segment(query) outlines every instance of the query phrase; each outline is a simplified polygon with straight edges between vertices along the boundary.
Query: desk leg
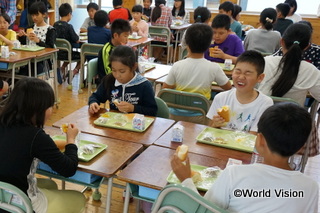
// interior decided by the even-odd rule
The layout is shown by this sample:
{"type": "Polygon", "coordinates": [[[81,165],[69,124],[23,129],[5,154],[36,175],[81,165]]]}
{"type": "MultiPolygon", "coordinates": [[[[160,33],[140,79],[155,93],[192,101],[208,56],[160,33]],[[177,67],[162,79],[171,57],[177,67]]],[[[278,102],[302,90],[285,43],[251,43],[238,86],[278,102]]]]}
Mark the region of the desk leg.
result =
{"type": "Polygon", "coordinates": [[[124,204],[123,213],[128,213],[129,204],[130,198],[130,188],[129,183],[126,183],[126,187],[125,198],[124,204]]]}
{"type": "Polygon", "coordinates": [[[180,35],[180,30],[177,30],[176,38],[175,41],[175,45],[174,54],[172,58],[173,58],[172,64],[175,62],[177,49],[178,45],[178,41],[180,38],[179,39],[180,35]]]}
{"type": "Polygon", "coordinates": [[[12,69],[12,81],[11,85],[12,89],[14,88],[15,76],[15,65],[16,65],[14,62],[12,69]]]}
{"type": "Polygon", "coordinates": [[[81,65],[79,74],[80,76],[78,93],[81,94],[79,93],[83,93],[83,92],[82,88],[86,87],[85,86],[84,84],[83,87],[82,86],[84,79],[84,65],[86,61],[85,55],[83,58],[81,54],[80,63],[81,65]]]}
{"type": "Polygon", "coordinates": [[[109,177],[111,178],[108,178],[108,186],[106,198],[107,198],[106,203],[106,213],[109,213],[110,212],[111,204],[112,193],[113,183],[113,177],[109,177]]]}
{"type": "Polygon", "coordinates": [[[56,106],[58,106],[59,98],[58,94],[58,90],[57,83],[58,85],[57,78],[58,78],[57,75],[57,62],[56,53],[52,53],[53,68],[54,80],[54,88],[55,98],[55,102],[56,106]]]}

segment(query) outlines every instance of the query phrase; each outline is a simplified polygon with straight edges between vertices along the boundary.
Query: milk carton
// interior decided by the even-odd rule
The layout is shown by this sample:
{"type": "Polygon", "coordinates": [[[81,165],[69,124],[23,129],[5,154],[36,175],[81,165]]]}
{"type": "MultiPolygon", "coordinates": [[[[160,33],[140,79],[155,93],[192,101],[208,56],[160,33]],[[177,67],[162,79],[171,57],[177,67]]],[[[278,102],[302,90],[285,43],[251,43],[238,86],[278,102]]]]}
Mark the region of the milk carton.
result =
{"type": "Polygon", "coordinates": [[[145,119],[144,115],[140,114],[135,114],[135,115],[132,121],[132,125],[133,129],[142,130],[146,129],[145,128],[145,119]]]}
{"type": "Polygon", "coordinates": [[[182,125],[178,124],[177,124],[173,126],[172,132],[172,136],[171,141],[176,142],[182,142],[183,140],[184,131],[184,127],[182,125]]]}
{"type": "Polygon", "coordinates": [[[1,46],[1,58],[9,58],[9,47],[7,46],[1,46]]]}
{"type": "Polygon", "coordinates": [[[225,59],[224,65],[225,69],[230,70],[231,70],[232,62],[232,60],[230,59],[225,59]]]}

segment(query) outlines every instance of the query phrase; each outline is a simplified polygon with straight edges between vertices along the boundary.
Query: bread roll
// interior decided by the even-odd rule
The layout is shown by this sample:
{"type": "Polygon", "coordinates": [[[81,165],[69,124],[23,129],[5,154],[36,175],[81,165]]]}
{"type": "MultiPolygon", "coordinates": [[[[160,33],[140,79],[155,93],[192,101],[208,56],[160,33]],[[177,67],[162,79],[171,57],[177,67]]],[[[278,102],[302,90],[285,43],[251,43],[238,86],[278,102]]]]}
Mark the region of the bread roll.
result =
{"type": "Polygon", "coordinates": [[[30,33],[34,33],[34,32],[33,28],[28,28],[26,32],[28,36],[30,33]]]}
{"type": "Polygon", "coordinates": [[[54,140],[55,143],[61,152],[64,152],[65,151],[65,147],[67,143],[66,140],[61,139],[58,139],[54,140]]]}
{"type": "Polygon", "coordinates": [[[194,183],[198,182],[202,180],[201,175],[199,172],[192,170],[191,171],[191,176],[194,183]]]}
{"type": "Polygon", "coordinates": [[[176,152],[178,156],[181,161],[185,161],[187,156],[188,150],[188,146],[183,144],[179,146],[176,150],[176,152]]]}
{"type": "Polygon", "coordinates": [[[68,124],[62,124],[61,127],[62,132],[67,133],[68,129],[68,124]]]}
{"type": "Polygon", "coordinates": [[[218,115],[222,117],[223,119],[224,117],[225,122],[229,122],[230,120],[230,111],[229,106],[225,105],[226,106],[222,106],[222,107],[217,109],[217,111],[218,115]]]}

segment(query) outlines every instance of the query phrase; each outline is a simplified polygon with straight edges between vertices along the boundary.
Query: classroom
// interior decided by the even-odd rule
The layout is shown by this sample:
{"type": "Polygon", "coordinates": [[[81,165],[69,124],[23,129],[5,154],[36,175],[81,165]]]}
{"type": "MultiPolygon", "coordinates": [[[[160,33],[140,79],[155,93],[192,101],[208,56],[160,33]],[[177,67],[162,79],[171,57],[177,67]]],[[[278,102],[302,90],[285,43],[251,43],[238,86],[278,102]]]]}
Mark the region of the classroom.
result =
{"type": "Polygon", "coordinates": [[[320,154],[319,138],[320,66],[320,1],[308,0],[272,0],[259,2],[252,0],[76,0],[0,0],[0,142],[0,153],[5,157],[0,166],[0,212],[96,213],[113,212],[319,212],[320,154]]]}

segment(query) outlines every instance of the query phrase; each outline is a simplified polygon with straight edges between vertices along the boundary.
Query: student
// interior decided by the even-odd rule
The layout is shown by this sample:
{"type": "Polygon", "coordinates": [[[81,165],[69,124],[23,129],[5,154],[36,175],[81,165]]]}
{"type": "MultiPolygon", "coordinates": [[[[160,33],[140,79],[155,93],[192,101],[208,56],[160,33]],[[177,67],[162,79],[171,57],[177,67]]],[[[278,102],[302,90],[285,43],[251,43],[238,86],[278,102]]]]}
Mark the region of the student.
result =
{"type": "MultiPolygon", "coordinates": [[[[165,0],[156,0],[155,3],[155,8],[153,8],[151,16],[151,25],[154,26],[162,26],[170,28],[172,21],[171,9],[170,8],[165,6],[166,2],[165,0]]],[[[153,47],[153,56],[155,59],[155,61],[158,61],[162,55],[163,49],[162,47],[153,47]]],[[[155,36],[153,41],[150,43],[155,44],[165,44],[166,39],[165,37],[155,36]]]]}
{"type": "Polygon", "coordinates": [[[295,13],[297,9],[297,4],[296,0],[285,0],[285,2],[283,2],[289,4],[290,8],[290,10],[286,18],[287,19],[289,19],[293,21],[293,23],[298,23],[296,22],[302,21],[302,19],[300,15],[296,13],[295,13]]]}
{"type": "Polygon", "coordinates": [[[58,190],[57,186],[54,181],[49,180],[37,179],[35,176],[36,170],[39,160],[49,165],[53,170],[66,177],[74,175],[77,170],[78,162],[77,147],[75,144],[75,139],[78,133],[78,129],[73,124],[69,124],[66,136],[66,144],[64,154],[60,151],[50,136],[46,134],[43,128],[45,123],[52,114],[52,108],[54,104],[54,92],[49,84],[40,79],[26,77],[18,81],[9,97],[7,102],[0,115],[0,136],[1,138],[0,153],[6,160],[0,164],[0,180],[14,185],[23,191],[30,199],[34,212],[80,212],[85,209],[86,200],[83,194],[79,192],[67,190],[58,190]],[[44,181],[54,188],[38,188],[39,185],[43,186],[44,181]]]}
{"type": "MultiPolygon", "coordinates": [[[[320,69],[320,46],[316,44],[312,43],[311,43],[304,52],[303,55],[303,60],[304,60],[313,64],[319,71],[320,69]]],[[[300,21],[297,23],[304,24],[305,24],[310,27],[312,34],[313,32],[313,28],[310,22],[308,21],[302,20],[304,21],[300,21]]],[[[272,55],[276,56],[281,56],[283,55],[282,48],[280,48],[277,52],[272,55]]]]}
{"type": "Polygon", "coordinates": [[[7,14],[3,13],[4,14],[0,14],[0,46],[7,46],[12,47],[13,45],[13,41],[16,40],[16,32],[10,29],[9,30],[10,22],[10,18],[7,14]]]}
{"type": "Polygon", "coordinates": [[[0,80],[0,96],[4,95],[7,91],[8,91],[9,87],[8,83],[5,81],[0,80]]]}
{"type": "Polygon", "coordinates": [[[155,116],[157,112],[157,105],[155,101],[153,88],[150,82],[144,77],[135,71],[137,68],[136,56],[132,48],[125,46],[118,46],[113,50],[109,60],[111,64],[112,72],[103,79],[96,92],[92,94],[89,100],[89,113],[93,114],[98,112],[100,103],[104,103],[109,99],[111,109],[117,109],[121,112],[128,113],[138,113],[151,116],[155,116]],[[119,103],[115,105],[116,98],[119,103]]]}
{"type": "Polygon", "coordinates": [[[240,24],[239,19],[240,21],[240,14],[242,11],[242,7],[236,4],[234,4],[234,11],[232,17],[234,20],[239,22],[240,24]]]}
{"type": "Polygon", "coordinates": [[[234,64],[237,58],[240,54],[244,52],[244,47],[243,47],[241,39],[237,36],[233,34],[230,34],[231,30],[230,29],[230,16],[223,14],[218,14],[213,20],[211,25],[213,29],[213,40],[214,42],[205,53],[205,58],[211,61],[223,63],[225,59],[231,59],[234,64]]]}
{"type": "Polygon", "coordinates": [[[186,9],[185,11],[185,0],[174,0],[174,3],[173,8],[171,12],[172,13],[172,17],[174,17],[174,19],[181,20],[184,22],[182,23],[188,23],[190,22],[190,18],[189,13],[186,9]]]}
{"type": "Polygon", "coordinates": [[[307,94],[309,94],[319,101],[320,101],[320,71],[313,65],[303,60],[303,52],[309,45],[311,37],[311,28],[305,24],[296,23],[289,26],[283,35],[281,41],[283,56],[269,56],[265,57],[266,66],[265,67],[265,78],[258,87],[260,91],[267,95],[290,98],[298,102],[303,107],[307,94]]]}
{"type": "Polygon", "coordinates": [[[124,44],[126,44],[128,40],[128,36],[129,36],[131,31],[131,27],[128,21],[126,20],[120,19],[116,19],[111,25],[111,41],[105,44],[103,48],[99,51],[98,58],[98,64],[97,66],[98,70],[99,80],[103,80],[101,79],[107,74],[111,73],[111,65],[109,61],[109,57],[114,47],[124,44]]]}
{"type": "MultiPolygon", "coordinates": [[[[59,12],[60,20],[54,23],[53,27],[56,29],[56,34],[57,38],[60,38],[65,39],[70,42],[71,46],[73,44],[79,43],[79,37],[75,31],[72,25],[68,23],[71,20],[72,16],[72,8],[70,4],[68,3],[62,3],[59,8],[59,12]]],[[[68,52],[59,50],[58,55],[58,60],[68,60],[68,52]]],[[[66,72],[66,69],[69,63],[69,62],[65,61],[60,68],[61,71],[64,77],[68,76],[66,72]]],[[[80,59],[80,52],[76,51],[72,51],[72,60],[75,60],[80,59]]],[[[80,66],[80,62],[77,62],[76,66],[73,71],[73,75],[77,74],[79,72],[80,66]]]]}
{"type": "Polygon", "coordinates": [[[283,34],[288,27],[289,26],[294,23],[289,19],[285,19],[288,14],[290,10],[290,8],[289,4],[285,3],[281,3],[276,6],[277,16],[277,20],[273,25],[273,29],[280,32],[281,35],[283,35],[283,34]]]}
{"type": "Polygon", "coordinates": [[[264,77],[264,70],[265,64],[263,56],[259,53],[251,50],[245,52],[239,56],[235,65],[232,75],[233,84],[235,88],[231,90],[220,93],[216,95],[208,112],[207,117],[212,120],[211,126],[217,128],[222,128],[249,132],[253,134],[257,132],[257,124],[259,119],[262,114],[269,106],[273,105],[273,100],[269,97],[260,92],[254,88],[256,84],[261,82],[264,77]],[[224,119],[216,113],[218,109],[225,105],[229,105],[230,115],[230,121],[226,123],[224,119]]]}
{"type": "Polygon", "coordinates": [[[213,33],[211,27],[205,24],[200,23],[196,23],[189,27],[186,33],[186,40],[187,48],[189,53],[187,58],[174,63],[169,73],[163,86],[163,88],[167,88],[174,89],[181,91],[197,93],[204,95],[207,99],[211,99],[211,87],[213,81],[217,82],[225,91],[231,89],[231,85],[228,78],[218,64],[210,62],[204,58],[204,53],[210,45],[212,38],[213,33]]]}
{"type": "Polygon", "coordinates": [[[108,16],[107,12],[103,10],[100,10],[95,13],[94,18],[95,26],[92,26],[88,27],[88,43],[103,44],[110,42],[111,38],[111,33],[110,29],[107,29],[106,26],[108,22],[108,16]]]}
{"type": "Polygon", "coordinates": [[[94,2],[90,2],[87,6],[87,10],[89,17],[86,18],[83,23],[80,29],[80,32],[87,32],[88,27],[93,26],[95,25],[94,21],[94,17],[95,13],[99,10],[99,6],[95,3],[94,2]]]}
{"type": "Polygon", "coordinates": [[[15,21],[16,19],[17,11],[17,7],[16,0],[7,0],[5,1],[0,1],[0,13],[2,14],[6,14],[10,17],[9,28],[12,29],[15,21]]]}
{"type": "MultiPolygon", "coordinates": [[[[210,11],[207,7],[202,7],[198,6],[194,11],[194,23],[203,23],[209,25],[210,25],[211,12],[210,11]]],[[[187,45],[186,44],[185,37],[187,30],[186,30],[183,35],[181,41],[181,48],[182,50],[186,49],[187,45]]]]}
{"type": "MultiPolygon", "coordinates": [[[[24,30],[20,30],[18,36],[19,41],[24,45],[27,43],[27,39],[30,41],[35,42],[38,46],[50,48],[55,48],[56,34],[56,30],[45,22],[44,19],[47,15],[47,6],[43,2],[39,1],[32,4],[30,8],[29,7],[29,12],[35,25],[28,27],[33,29],[33,32],[27,34],[24,30]]],[[[37,74],[44,72],[45,70],[49,71],[51,63],[49,59],[48,61],[38,62],[37,65],[37,74]]],[[[28,75],[28,66],[26,66],[21,68],[19,73],[23,75],[28,75]]],[[[35,66],[31,66],[32,69],[35,66]]]]}
{"type": "MultiPolygon", "coordinates": [[[[212,186],[206,193],[204,198],[229,212],[273,212],[277,213],[288,212],[318,212],[319,186],[314,180],[299,171],[293,171],[289,165],[289,158],[299,150],[304,145],[307,140],[311,130],[311,118],[309,113],[303,108],[295,104],[289,103],[281,103],[270,107],[263,113],[258,123],[258,132],[255,146],[260,155],[265,158],[263,164],[258,163],[246,165],[235,165],[227,167],[219,176],[212,186]],[[259,193],[260,196],[244,196],[244,192],[250,192],[259,193]]],[[[187,158],[186,163],[182,163],[176,153],[171,160],[172,169],[183,185],[197,191],[191,178],[191,171],[189,158],[187,158]]]]}
{"type": "Polygon", "coordinates": [[[142,19],[146,21],[146,22],[150,22],[150,18],[152,10],[151,3],[152,5],[152,0],[143,0],[143,14],[142,19]]]}
{"type": "Polygon", "coordinates": [[[275,9],[271,8],[266,8],[261,12],[260,17],[260,23],[261,27],[257,29],[255,29],[249,30],[244,40],[244,48],[247,50],[254,50],[258,51],[262,53],[273,53],[277,50],[278,50],[280,46],[281,34],[277,31],[273,31],[273,24],[276,20],[277,16],[277,13],[275,9]]]}
{"type": "Polygon", "coordinates": [[[230,27],[233,33],[234,32],[240,39],[242,36],[242,29],[241,24],[237,21],[233,19],[234,8],[234,4],[233,3],[229,1],[226,1],[221,4],[220,3],[219,10],[219,14],[225,14],[229,16],[230,18],[230,23],[231,23],[230,27]]]}
{"type": "Polygon", "coordinates": [[[130,20],[132,19],[132,17],[129,10],[127,8],[123,8],[122,5],[123,4],[122,0],[113,0],[113,7],[114,9],[109,12],[109,17],[111,25],[115,19],[119,19],[130,20]]]}
{"type": "Polygon", "coordinates": [[[130,24],[133,32],[135,32],[140,36],[147,38],[149,33],[149,25],[143,20],[142,19],[142,11],[143,9],[141,5],[135,5],[134,7],[133,5],[132,12],[133,20],[130,21],[130,24]]]}

